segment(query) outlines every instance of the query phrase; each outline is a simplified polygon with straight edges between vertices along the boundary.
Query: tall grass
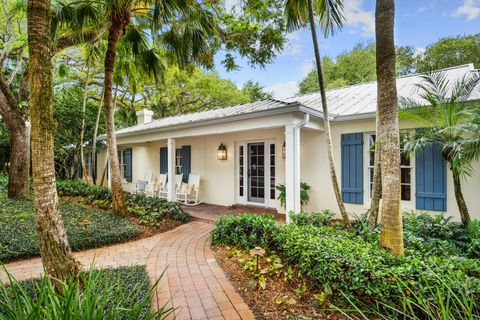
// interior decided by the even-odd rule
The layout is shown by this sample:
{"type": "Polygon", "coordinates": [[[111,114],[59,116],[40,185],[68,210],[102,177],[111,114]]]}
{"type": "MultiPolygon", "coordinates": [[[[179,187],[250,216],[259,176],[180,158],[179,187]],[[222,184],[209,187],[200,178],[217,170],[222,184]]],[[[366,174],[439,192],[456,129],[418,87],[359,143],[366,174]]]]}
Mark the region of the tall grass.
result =
{"type": "Polygon", "coordinates": [[[0,283],[0,320],[8,320],[39,319],[52,320],[63,319],[80,320],[141,319],[149,320],[154,319],[165,319],[173,310],[164,306],[157,311],[151,311],[150,302],[158,282],[149,288],[146,276],[139,283],[137,275],[131,273],[120,276],[111,270],[92,270],[80,275],[78,280],[71,280],[66,282],[60,281],[61,290],[56,291],[53,282],[57,280],[47,276],[29,282],[19,282],[9,274],[9,284],[0,283]],[[132,283],[126,285],[123,281],[132,283]]]}

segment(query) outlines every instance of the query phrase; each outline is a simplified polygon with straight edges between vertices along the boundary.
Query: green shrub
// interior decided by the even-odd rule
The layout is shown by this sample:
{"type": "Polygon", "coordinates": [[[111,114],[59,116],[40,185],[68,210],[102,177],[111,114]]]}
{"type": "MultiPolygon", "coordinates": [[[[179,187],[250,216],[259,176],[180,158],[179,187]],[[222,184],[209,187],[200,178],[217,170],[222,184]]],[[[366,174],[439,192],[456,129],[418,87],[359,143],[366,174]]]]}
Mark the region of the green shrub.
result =
{"type": "Polygon", "coordinates": [[[366,242],[351,233],[325,226],[321,227],[315,227],[311,225],[301,226],[290,224],[275,234],[275,248],[291,263],[295,263],[299,269],[326,292],[331,292],[338,297],[343,293],[349,300],[372,306],[378,301],[387,301],[400,306],[402,293],[398,287],[398,279],[412,286],[412,290],[427,292],[431,286],[441,286],[441,281],[447,279],[456,285],[452,289],[454,293],[459,293],[463,290],[467,290],[480,300],[480,262],[476,260],[430,256],[424,257],[423,261],[418,259],[414,256],[394,257],[374,244],[366,242]]]}
{"type": "MultiPolygon", "coordinates": [[[[300,203],[302,208],[304,207],[303,206],[309,203],[310,199],[310,192],[311,186],[309,185],[305,182],[301,182],[300,185],[300,203]]],[[[286,185],[284,184],[277,184],[275,187],[278,192],[278,196],[277,198],[280,202],[281,205],[284,209],[286,206],[286,185]]]]}
{"type": "MultiPolygon", "coordinates": [[[[125,194],[129,212],[139,217],[141,223],[154,226],[160,221],[165,218],[174,219],[186,223],[191,219],[190,215],[183,210],[179,202],[170,202],[164,199],[156,197],[149,197],[142,194],[133,195],[127,192],[125,194]]],[[[88,185],[79,180],[59,180],[57,183],[57,189],[60,195],[74,197],[81,197],[86,198],[87,202],[103,209],[110,209],[112,195],[110,189],[98,186],[88,185]]]]}
{"type": "Polygon", "coordinates": [[[156,312],[151,311],[150,306],[151,299],[155,293],[155,286],[150,288],[145,266],[137,266],[125,268],[98,270],[92,270],[85,274],[81,274],[78,281],[73,280],[66,282],[61,282],[61,289],[59,293],[55,291],[51,277],[45,277],[25,282],[18,282],[10,277],[10,285],[0,284],[0,319],[76,319],[82,320],[119,319],[162,319],[171,313],[171,309],[162,308],[156,312]]]}
{"type": "MultiPolygon", "coordinates": [[[[60,203],[62,214],[65,224],[69,242],[73,250],[80,250],[118,242],[126,240],[138,234],[138,229],[128,219],[114,215],[110,212],[88,207],[84,205],[69,201],[61,200],[60,203]],[[82,221],[87,222],[91,224],[81,224],[82,221]]],[[[0,261],[4,262],[10,260],[39,254],[39,251],[35,222],[34,205],[33,200],[25,199],[6,199],[0,199],[0,261]]]]}
{"type": "Polygon", "coordinates": [[[327,209],[320,212],[315,212],[307,213],[309,212],[292,213],[290,214],[291,222],[297,225],[302,226],[310,224],[316,226],[322,226],[327,225],[328,222],[335,214],[331,211],[327,209]]]}
{"type": "Polygon", "coordinates": [[[212,233],[212,244],[219,245],[232,245],[248,249],[258,246],[266,248],[272,243],[274,235],[278,229],[275,218],[270,215],[264,215],[242,214],[243,215],[225,216],[221,218],[215,223],[215,227],[212,233]]]}

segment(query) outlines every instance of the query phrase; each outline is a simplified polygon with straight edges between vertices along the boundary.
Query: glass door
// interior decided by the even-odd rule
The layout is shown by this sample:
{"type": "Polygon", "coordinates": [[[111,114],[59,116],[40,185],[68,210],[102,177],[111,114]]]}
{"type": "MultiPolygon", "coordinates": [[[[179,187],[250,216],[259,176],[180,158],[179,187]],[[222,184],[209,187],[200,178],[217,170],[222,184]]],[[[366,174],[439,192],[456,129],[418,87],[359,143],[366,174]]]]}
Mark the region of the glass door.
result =
{"type": "Polygon", "coordinates": [[[251,202],[261,203],[265,203],[265,145],[264,141],[259,143],[249,143],[247,146],[248,153],[247,151],[248,159],[247,178],[248,201],[251,202]]]}

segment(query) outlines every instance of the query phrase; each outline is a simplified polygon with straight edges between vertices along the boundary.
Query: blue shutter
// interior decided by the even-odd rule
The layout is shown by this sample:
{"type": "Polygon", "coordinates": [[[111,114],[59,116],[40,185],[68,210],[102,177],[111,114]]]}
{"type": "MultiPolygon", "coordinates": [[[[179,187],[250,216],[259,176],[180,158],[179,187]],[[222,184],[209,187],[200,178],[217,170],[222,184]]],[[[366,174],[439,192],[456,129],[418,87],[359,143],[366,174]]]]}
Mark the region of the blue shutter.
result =
{"type": "Polygon", "coordinates": [[[160,148],[160,173],[162,174],[166,174],[168,169],[168,149],[167,147],[164,147],[160,148]]]}
{"type": "Polygon", "coordinates": [[[188,178],[191,171],[191,147],[192,146],[188,145],[186,146],[182,146],[182,175],[183,173],[182,181],[184,182],[188,182],[188,178]]]}
{"type": "Polygon", "coordinates": [[[416,181],[416,208],[421,210],[442,211],[446,211],[446,162],[441,152],[440,146],[437,144],[429,144],[422,150],[416,153],[415,161],[416,181]]]}
{"type": "Polygon", "coordinates": [[[363,204],[363,133],[341,134],[341,182],[342,198],[345,203],[363,204]]]}
{"type": "Polygon", "coordinates": [[[127,182],[132,182],[132,149],[130,148],[126,148],[124,151],[124,158],[126,170],[125,173],[125,178],[127,182]]]}

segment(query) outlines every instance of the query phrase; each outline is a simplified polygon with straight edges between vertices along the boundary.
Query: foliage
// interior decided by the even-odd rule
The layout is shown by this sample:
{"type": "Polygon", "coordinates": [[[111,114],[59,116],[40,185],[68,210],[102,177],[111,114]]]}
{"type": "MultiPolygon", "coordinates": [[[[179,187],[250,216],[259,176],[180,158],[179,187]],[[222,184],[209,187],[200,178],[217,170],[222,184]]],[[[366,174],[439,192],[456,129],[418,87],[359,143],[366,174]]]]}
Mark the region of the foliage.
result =
{"type": "MultiPolygon", "coordinates": [[[[300,202],[302,209],[304,205],[308,204],[310,200],[310,196],[309,194],[311,187],[306,183],[301,181],[300,186],[300,202]]],[[[278,192],[278,196],[277,198],[280,202],[281,206],[285,208],[286,204],[286,185],[284,184],[279,184],[274,187],[276,188],[278,192]]]]}
{"type": "MultiPolygon", "coordinates": [[[[354,46],[352,50],[339,54],[334,60],[327,56],[323,56],[322,63],[324,77],[327,89],[337,88],[360,83],[368,82],[376,80],[376,76],[375,63],[376,59],[375,52],[375,42],[368,42],[366,43],[359,43],[354,46]]],[[[413,72],[415,62],[414,57],[414,53],[411,47],[396,47],[397,59],[397,73],[401,75],[413,72]]],[[[300,94],[304,94],[319,91],[318,78],[315,70],[312,70],[299,84],[299,90],[300,94]]]]}
{"type": "MultiPolygon", "coordinates": [[[[60,204],[69,242],[72,249],[76,251],[108,244],[116,243],[134,237],[138,232],[137,228],[125,218],[119,217],[102,210],[90,208],[86,206],[69,201],[60,200],[60,204]]],[[[4,262],[6,261],[39,254],[39,250],[35,220],[34,204],[32,200],[20,200],[0,198],[0,261],[4,262]]]]}
{"type": "Polygon", "coordinates": [[[24,282],[19,282],[10,276],[10,285],[0,283],[0,318],[5,319],[57,319],[61,318],[89,320],[98,319],[164,319],[172,310],[168,308],[161,308],[157,311],[151,311],[150,302],[155,292],[156,285],[150,288],[145,266],[135,266],[112,269],[98,270],[92,269],[86,273],[80,274],[78,281],[72,278],[67,282],[61,282],[61,292],[56,291],[53,282],[58,281],[47,276],[37,279],[24,282]]]}
{"type": "Polygon", "coordinates": [[[446,37],[441,39],[427,47],[424,53],[422,53],[418,60],[418,72],[427,72],[444,68],[466,64],[473,63],[476,68],[480,67],[480,33],[470,35],[461,35],[454,37],[446,37]]]}
{"type": "Polygon", "coordinates": [[[246,249],[250,249],[258,246],[264,248],[268,247],[273,242],[273,236],[278,228],[274,217],[270,215],[264,215],[242,214],[243,215],[225,216],[215,222],[215,227],[212,233],[212,244],[217,245],[234,245],[246,249]]]}
{"type": "Polygon", "coordinates": [[[249,96],[250,101],[257,101],[262,100],[269,99],[273,98],[273,94],[270,92],[265,92],[263,88],[258,82],[254,82],[253,80],[247,80],[242,87],[242,92],[248,96],[249,96]]]}
{"type": "Polygon", "coordinates": [[[313,225],[318,227],[327,225],[328,221],[336,214],[330,210],[327,209],[320,212],[310,212],[312,213],[307,212],[291,213],[290,216],[291,222],[297,225],[302,226],[309,225],[313,225]]]}
{"type": "MultiPolygon", "coordinates": [[[[177,220],[185,223],[190,220],[190,215],[183,210],[179,202],[170,202],[164,199],[156,197],[149,197],[142,194],[132,195],[126,192],[126,198],[128,209],[130,213],[136,215],[140,218],[140,222],[154,227],[160,221],[165,218],[177,220]]],[[[92,204],[108,210],[111,206],[111,190],[107,188],[84,183],[79,180],[59,180],[57,183],[57,189],[60,195],[74,197],[80,197],[79,200],[84,199],[88,204],[92,204]]]]}

